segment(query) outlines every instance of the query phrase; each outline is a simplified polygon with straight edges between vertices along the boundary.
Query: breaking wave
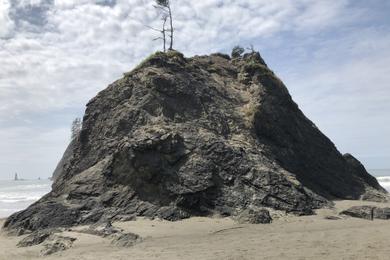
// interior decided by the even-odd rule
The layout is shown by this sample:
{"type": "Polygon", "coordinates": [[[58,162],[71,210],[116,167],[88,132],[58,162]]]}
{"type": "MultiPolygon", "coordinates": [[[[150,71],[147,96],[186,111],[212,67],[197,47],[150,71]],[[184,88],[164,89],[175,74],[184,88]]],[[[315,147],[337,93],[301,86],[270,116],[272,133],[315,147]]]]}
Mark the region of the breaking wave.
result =
{"type": "Polygon", "coordinates": [[[46,194],[51,190],[51,181],[47,180],[26,180],[24,181],[0,181],[0,218],[9,216],[13,213],[24,209],[39,199],[46,194]]]}
{"type": "Polygon", "coordinates": [[[384,176],[382,177],[377,177],[377,179],[380,185],[388,191],[390,192],[390,176],[384,176]]]}

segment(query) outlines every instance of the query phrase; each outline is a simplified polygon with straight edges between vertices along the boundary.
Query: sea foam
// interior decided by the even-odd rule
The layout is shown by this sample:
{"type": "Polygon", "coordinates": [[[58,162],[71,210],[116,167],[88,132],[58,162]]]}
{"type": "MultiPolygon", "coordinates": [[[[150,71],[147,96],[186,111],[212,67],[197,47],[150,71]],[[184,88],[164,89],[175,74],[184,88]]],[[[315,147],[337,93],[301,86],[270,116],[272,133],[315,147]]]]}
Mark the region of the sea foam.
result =
{"type": "Polygon", "coordinates": [[[390,192],[390,176],[384,176],[382,177],[377,177],[377,179],[380,185],[388,191],[390,192]]]}
{"type": "Polygon", "coordinates": [[[47,180],[35,180],[13,181],[5,180],[7,181],[0,181],[0,218],[7,217],[13,213],[22,210],[26,208],[33,203],[38,200],[44,195],[48,193],[51,189],[51,181],[47,180]]]}

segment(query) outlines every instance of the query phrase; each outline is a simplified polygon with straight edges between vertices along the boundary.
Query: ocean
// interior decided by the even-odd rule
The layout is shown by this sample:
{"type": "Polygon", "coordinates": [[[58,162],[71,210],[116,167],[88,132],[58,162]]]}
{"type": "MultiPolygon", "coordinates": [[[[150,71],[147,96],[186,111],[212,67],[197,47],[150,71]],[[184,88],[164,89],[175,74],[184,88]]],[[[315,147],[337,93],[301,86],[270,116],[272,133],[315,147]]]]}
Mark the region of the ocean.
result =
{"type": "Polygon", "coordinates": [[[378,181],[381,185],[384,188],[388,191],[390,192],[390,169],[379,169],[375,170],[368,170],[369,173],[377,178],[378,181]]]}
{"type": "Polygon", "coordinates": [[[8,216],[15,212],[19,211],[26,208],[51,190],[51,186],[52,182],[49,180],[22,180],[18,181],[8,180],[0,180],[0,219],[8,216]]]}
{"type": "MultiPolygon", "coordinates": [[[[24,180],[20,181],[6,180],[0,180],[0,218],[7,217],[13,213],[24,209],[36,201],[51,190],[51,186],[52,182],[49,180],[24,180]]],[[[380,170],[369,170],[370,174],[376,177],[381,185],[390,192],[390,169],[382,169],[380,170]]]]}

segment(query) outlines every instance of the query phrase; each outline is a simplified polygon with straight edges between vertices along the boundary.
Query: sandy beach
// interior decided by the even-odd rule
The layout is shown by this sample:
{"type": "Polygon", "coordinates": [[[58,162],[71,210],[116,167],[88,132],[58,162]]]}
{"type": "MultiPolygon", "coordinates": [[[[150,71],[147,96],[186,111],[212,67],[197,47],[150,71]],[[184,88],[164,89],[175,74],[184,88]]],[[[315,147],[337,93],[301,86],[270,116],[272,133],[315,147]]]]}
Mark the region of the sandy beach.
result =
{"type": "Polygon", "coordinates": [[[229,218],[205,218],[197,217],[177,222],[140,219],[136,221],[120,222],[113,224],[130,232],[138,234],[143,238],[143,242],[129,248],[122,248],[111,245],[109,240],[97,236],[72,232],[63,232],[68,236],[78,238],[71,249],[46,257],[39,257],[41,245],[24,248],[17,248],[16,244],[23,237],[10,237],[2,232],[0,239],[0,259],[95,259],[222,259],[348,259],[389,259],[390,253],[390,221],[380,220],[371,221],[347,217],[337,220],[324,219],[328,216],[336,216],[342,210],[355,205],[369,205],[376,204],[382,207],[390,205],[381,203],[372,203],[357,201],[338,201],[334,209],[322,209],[317,211],[317,215],[301,217],[291,216],[282,216],[271,224],[261,225],[237,224],[229,218]]]}

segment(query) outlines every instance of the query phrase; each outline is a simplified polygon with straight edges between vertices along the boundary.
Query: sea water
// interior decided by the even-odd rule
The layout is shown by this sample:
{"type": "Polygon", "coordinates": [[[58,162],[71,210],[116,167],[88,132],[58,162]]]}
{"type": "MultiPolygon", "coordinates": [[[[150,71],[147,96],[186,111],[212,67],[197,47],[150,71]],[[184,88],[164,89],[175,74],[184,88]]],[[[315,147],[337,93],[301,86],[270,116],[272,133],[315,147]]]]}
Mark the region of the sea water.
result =
{"type": "Polygon", "coordinates": [[[386,190],[390,192],[390,169],[381,169],[377,170],[369,170],[369,173],[377,178],[378,181],[382,187],[386,189],[386,190]]]}
{"type": "MultiPolygon", "coordinates": [[[[6,217],[17,211],[23,210],[46,194],[51,190],[51,186],[52,182],[49,180],[25,180],[17,181],[5,180],[7,181],[0,180],[0,218],[6,217]]],[[[380,184],[386,189],[390,192],[390,169],[386,169],[382,170],[369,170],[370,174],[376,177],[380,184]]]]}
{"type": "Polygon", "coordinates": [[[51,190],[51,186],[52,182],[49,180],[22,180],[18,181],[8,180],[0,180],[0,218],[6,217],[17,211],[23,210],[46,194],[51,190]]]}

